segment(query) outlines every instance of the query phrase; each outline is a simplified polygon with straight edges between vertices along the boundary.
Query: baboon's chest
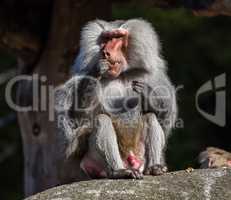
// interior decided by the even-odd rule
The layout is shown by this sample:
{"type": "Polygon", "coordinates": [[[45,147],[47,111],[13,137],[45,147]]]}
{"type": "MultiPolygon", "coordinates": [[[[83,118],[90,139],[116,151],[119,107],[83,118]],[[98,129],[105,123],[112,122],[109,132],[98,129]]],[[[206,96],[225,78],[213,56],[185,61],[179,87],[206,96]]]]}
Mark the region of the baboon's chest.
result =
{"type": "Polygon", "coordinates": [[[125,84],[118,81],[108,85],[108,87],[104,89],[103,100],[104,103],[103,106],[104,111],[111,117],[113,124],[115,130],[117,135],[119,147],[122,157],[126,159],[130,152],[132,152],[136,155],[138,155],[140,146],[141,139],[143,128],[143,123],[141,111],[140,100],[137,94],[133,91],[130,83],[125,84]]]}
{"type": "Polygon", "coordinates": [[[102,89],[102,94],[100,95],[100,99],[99,99],[104,111],[107,113],[116,115],[118,114],[125,118],[126,118],[126,112],[129,112],[127,117],[129,117],[130,111],[134,110],[139,111],[140,109],[140,102],[139,95],[135,92],[133,91],[132,87],[131,82],[123,82],[119,80],[114,80],[109,83],[103,88],[102,89]]]}

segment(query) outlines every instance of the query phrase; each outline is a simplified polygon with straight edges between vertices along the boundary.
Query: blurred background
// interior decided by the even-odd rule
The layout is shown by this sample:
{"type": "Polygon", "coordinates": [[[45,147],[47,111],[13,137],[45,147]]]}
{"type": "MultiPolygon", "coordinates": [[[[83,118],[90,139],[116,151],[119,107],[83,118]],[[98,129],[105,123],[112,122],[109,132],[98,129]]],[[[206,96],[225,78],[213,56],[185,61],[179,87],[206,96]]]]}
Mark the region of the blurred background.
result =
{"type": "MultiPolygon", "coordinates": [[[[226,95],[227,111],[226,116],[227,122],[225,127],[221,127],[207,120],[197,111],[195,103],[195,96],[198,89],[206,82],[223,73],[226,73],[226,78],[229,78],[231,70],[231,17],[220,16],[218,17],[203,17],[193,16],[190,12],[183,9],[176,9],[166,10],[144,6],[133,4],[135,3],[125,4],[113,4],[113,19],[143,18],[152,23],[159,35],[162,45],[162,55],[167,60],[169,69],[168,73],[175,86],[184,86],[179,91],[177,95],[179,110],[179,117],[183,122],[183,127],[175,129],[168,142],[167,157],[167,162],[171,170],[177,170],[184,169],[188,167],[198,167],[197,162],[197,155],[208,146],[215,146],[226,150],[231,151],[231,138],[229,122],[231,112],[229,103],[230,93],[228,86],[226,88],[226,95]]],[[[0,51],[0,200],[21,199],[23,196],[23,161],[22,142],[16,117],[16,113],[9,109],[5,101],[5,87],[7,83],[7,79],[11,78],[16,72],[17,67],[15,58],[8,54],[4,51],[0,51]]],[[[215,96],[215,92],[208,92],[199,99],[199,104],[202,109],[209,113],[214,114],[215,96]]]]}

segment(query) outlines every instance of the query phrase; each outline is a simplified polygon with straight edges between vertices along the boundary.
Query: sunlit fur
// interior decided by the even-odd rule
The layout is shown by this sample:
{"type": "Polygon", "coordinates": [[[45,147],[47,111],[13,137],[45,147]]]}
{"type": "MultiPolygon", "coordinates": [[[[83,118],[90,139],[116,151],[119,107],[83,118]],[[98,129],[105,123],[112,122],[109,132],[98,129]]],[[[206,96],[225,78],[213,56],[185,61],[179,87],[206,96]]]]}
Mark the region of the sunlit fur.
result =
{"type": "MultiPolygon", "coordinates": [[[[143,141],[145,148],[145,167],[151,167],[157,164],[164,164],[164,151],[168,135],[171,131],[175,122],[177,114],[177,107],[176,102],[175,89],[173,85],[170,81],[167,74],[167,68],[164,60],[160,54],[160,46],[158,37],[151,24],[141,19],[134,19],[126,21],[119,20],[112,22],[108,22],[101,20],[97,20],[90,22],[83,28],[81,33],[80,50],[78,55],[72,67],[73,77],[58,90],[56,94],[56,103],[64,110],[56,112],[57,120],[62,114],[62,120],[58,121],[59,127],[60,142],[64,143],[63,149],[70,149],[69,155],[75,153],[79,145],[79,141],[78,137],[82,134],[81,127],[70,127],[70,121],[76,119],[70,115],[76,92],[76,86],[79,82],[80,75],[85,75],[92,71],[99,66],[100,54],[100,37],[102,32],[122,28],[128,30],[129,34],[128,39],[127,59],[128,65],[125,72],[115,79],[99,80],[103,90],[107,90],[109,86],[117,86],[121,89],[122,93],[121,99],[126,98],[130,93],[134,92],[131,86],[133,81],[140,81],[150,89],[157,98],[151,99],[155,106],[166,109],[163,111],[150,107],[145,110],[137,110],[148,118],[147,123],[146,139],[143,141]],[[160,121],[168,120],[171,122],[169,125],[161,124],[160,121]],[[168,95],[168,99],[164,98],[168,95]]],[[[105,135],[97,128],[90,134],[94,136],[97,132],[97,141],[103,141],[96,144],[94,139],[90,139],[89,147],[97,146],[101,148],[101,154],[107,154],[106,163],[121,163],[120,155],[116,149],[119,145],[113,145],[117,143],[115,139],[114,130],[110,124],[110,118],[106,115],[103,117],[100,115],[106,111],[98,109],[98,111],[86,112],[84,116],[93,115],[94,119],[100,117],[105,135]],[[106,140],[110,143],[105,143],[106,140]]],[[[106,94],[100,101],[102,106],[111,104],[108,99],[106,94]]],[[[115,91],[109,88],[112,98],[117,95],[115,91]]],[[[83,94],[86,92],[86,88],[80,88],[83,94]]],[[[84,103],[91,104],[89,97],[84,103]]],[[[92,150],[93,154],[97,154],[97,150],[92,150]]],[[[117,165],[111,164],[112,169],[117,165]]],[[[90,97],[97,95],[94,92],[90,97]]],[[[77,112],[76,116],[82,118],[77,112]]],[[[88,151],[86,145],[84,151],[88,151]]]]}
{"type": "Polygon", "coordinates": [[[150,72],[154,72],[159,70],[163,71],[165,67],[164,62],[159,54],[160,46],[157,34],[155,32],[150,23],[140,19],[131,19],[133,20],[123,21],[108,22],[100,20],[96,20],[88,23],[87,25],[83,27],[81,36],[80,47],[80,51],[78,56],[73,67],[74,73],[79,73],[83,74],[90,71],[91,68],[95,66],[99,59],[100,55],[100,46],[99,39],[102,33],[102,32],[111,30],[121,28],[128,30],[129,34],[128,51],[128,62],[129,68],[141,68],[146,70],[150,72]]]}

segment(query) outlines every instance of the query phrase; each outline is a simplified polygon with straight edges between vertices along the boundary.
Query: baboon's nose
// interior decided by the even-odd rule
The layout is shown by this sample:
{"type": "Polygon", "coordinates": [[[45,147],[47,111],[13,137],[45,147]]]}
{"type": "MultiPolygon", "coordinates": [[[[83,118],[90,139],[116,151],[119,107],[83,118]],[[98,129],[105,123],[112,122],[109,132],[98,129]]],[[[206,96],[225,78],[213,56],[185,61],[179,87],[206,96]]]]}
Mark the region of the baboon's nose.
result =
{"type": "Polygon", "coordinates": [[[107,42],[104,47],[103,53],[106,59],[113,60],[117,60],[118,56],[119,58],[122,52],[122,50],[123,40],[120,38],[113,38],[107,42]]]}

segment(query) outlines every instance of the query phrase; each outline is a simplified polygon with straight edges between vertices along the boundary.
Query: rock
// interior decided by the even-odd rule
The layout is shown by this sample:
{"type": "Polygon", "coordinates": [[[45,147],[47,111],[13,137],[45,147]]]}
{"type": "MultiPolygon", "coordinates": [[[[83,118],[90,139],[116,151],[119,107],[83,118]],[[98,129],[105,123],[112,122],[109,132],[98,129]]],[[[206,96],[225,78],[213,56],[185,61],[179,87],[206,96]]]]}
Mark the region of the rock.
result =
{"type": "Polygon", "coordinates": [[[157,200],[231,200],[231,169],[201,169],[199,170],[195,170],[191,172],[183,171],[168,173],[164,175],[155,177],[148,176],[141,180],[112,180],[104,179],[98,180],[84,181],[52,188],[43,192],[27,198],[26,200],[102,200],[150,200],[148,199],[157,200]]]}

